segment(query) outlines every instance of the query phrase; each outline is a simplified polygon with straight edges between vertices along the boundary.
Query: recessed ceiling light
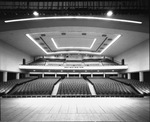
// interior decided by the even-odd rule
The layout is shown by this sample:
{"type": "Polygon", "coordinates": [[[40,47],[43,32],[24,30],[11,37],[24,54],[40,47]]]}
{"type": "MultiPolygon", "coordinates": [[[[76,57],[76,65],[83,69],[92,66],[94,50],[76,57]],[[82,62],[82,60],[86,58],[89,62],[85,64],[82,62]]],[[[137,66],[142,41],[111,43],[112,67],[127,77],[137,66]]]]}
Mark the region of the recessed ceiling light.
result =
{"type": "Polygon", "coordinates": [[[47,36],[45,34],[41,34],[41,36],[47,36]]]}
{"type": "Polygon", "coordinates": [[[35,40],[40,40],[40,38],[35,38],[35,40]]]}
{"type": "Polygon", "coordinates": [[[103,33],[102,37],[106,37],[108,35],[104,34],[103,33]]]}
{"type": "Polygon", "coordinates": [[[112,39],[110,38],[108,38],[108,41],[112,41],[112,39]]]}
{"type": "Polygon", "coordinates": [[[39,13],[36,11],[34,11],[33,14],[35,16],[39,16],[39,13]]]}
{"type": "Polygon", "coordinates": [[[41,45],[45,45],[45,44],[41,42],[42,43],[38,43],[41,45]]]}
{"type": "Polygon", "coordinates": [[[86,35],[86,33],[82,33],[82,35],[86,35]]]}
{"type": "Polygon", "coordinates": [[[102,51],[99,53],[101,54],[105,51],[116,41],[122,36],[120,34],[114,38],[102,51]]]}
{"type": "Polygon", "coordinates": [[[47,54],[49,54],[44,50],[46,49],[42,49],[44,48],[36,41],[34,41],[36,40],[29,35],[31,34],[26,34],[27,37],[31,40],[42,50],[47,54]]]}
{"type": "Polygon", "coordinates": [[[109,17],[113,15],[113,12],[112,11],[108,11],[107,14],[108,18],[109,17]]]}
{"type": "Polygon", "coordinates": [[[61,35],[66,35],[66,33],[61,33],[61,35]]]}

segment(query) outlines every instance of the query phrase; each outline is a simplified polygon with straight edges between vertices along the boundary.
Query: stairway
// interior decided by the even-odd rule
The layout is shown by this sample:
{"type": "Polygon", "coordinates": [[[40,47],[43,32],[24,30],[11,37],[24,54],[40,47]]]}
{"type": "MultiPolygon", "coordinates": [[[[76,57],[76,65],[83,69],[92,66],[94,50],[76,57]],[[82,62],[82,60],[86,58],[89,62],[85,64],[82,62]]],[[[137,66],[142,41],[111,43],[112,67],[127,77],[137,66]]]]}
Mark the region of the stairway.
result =
{"type": "Polygon", "coordinates": [[[94,89],[93,85],[89,82],[87,82],[92,95],[96,95],[95,89],[94,89]]]}
{"type": "Polygon", "coordinates": [[[61,82],[59,81],[54,87],[51,95],[57,95],[57,94],[59,87],[59,86],[61,82]]]}

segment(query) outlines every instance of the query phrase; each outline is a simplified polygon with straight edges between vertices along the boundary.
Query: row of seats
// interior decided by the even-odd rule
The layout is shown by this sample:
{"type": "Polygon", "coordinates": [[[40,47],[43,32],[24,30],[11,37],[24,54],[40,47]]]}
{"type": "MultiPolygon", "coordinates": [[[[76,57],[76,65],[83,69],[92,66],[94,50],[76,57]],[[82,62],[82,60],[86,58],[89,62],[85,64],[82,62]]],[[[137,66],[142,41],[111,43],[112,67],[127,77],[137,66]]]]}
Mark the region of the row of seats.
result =
{"type": "Polygon", "coordinates": [[[107,62],[95,63],[91,63],[87,64],[89,63],[83,64],[85,63],[79,64],[65,64],[59,63],[61,64],[57,63],[52,63],[48,62],[50,63],[42,62],[35,62],[30,64],[31,65],[38,65],[42,66],[40,65],[45,66],[103,66],[107,65],[105,66],[110,65],[118,65],[117,63],[107,62]]]}
{"type": "Polygon", "coordinates": [[[38,59],[40,60],[37,60],[31,63],[28,64],[31,65],[37,65],[52,66],[56,66],[54,65],[59,66],[74,66],[72,65],[77,66],[98,66],[113,65],[117,65],[119,64],[111,60],[107,59],[99,60],[101,59],[84,59],[81,61],[77,63],[78,62],[70,62],[68,61],[67,63],[65,59],[52,59],[54,60],[50,59],[52,60],[38,59]]]}
{"type": "Polygon", "coordinates": [[[11,95],[51,95],[53,88],[54,84],[59,80],[57,79],[49,79],[45,78],[47,79],[37,79],[31,82],[26,83],[16,87],[10,94],[11,95]]]}
{"type": "Polygon", "coordinates": [[[131,84],[135,89],[136,87],[136,91],[137,90],[142,94],[150,94],[150,83],[146,82],[141,82],[137,80],[131,80],[120,78],[115,78],[116,80],[126,83],[131,84]]]}
{"type": "Polygon", "coordinates": [[[102,62],[102,64],[103,66],[108,65],[119,65],[117,63],[113,62],[102,62]]]}
{"type": "Polygon", "coordinates": [[[14,80],[10,80],[6,82],[0,82],[0,94],[5,93],[5,94],[9,92],[15,85],[21,83],[31,80],[33,78],[23,78],[25,79],[14,80]]]}
{"type": "Polygon", "coordinates": [[[136,91],[129,86],[126,85],[112,80],[110,79],[102,78],[104,79],[96,79],[90,78],[89,80],[92,82],[95,88],[97,95],[107,94],[114,95],[119,95],[123,96],[121,95],[128,96],[132,95],[136,94],[135,95],[137,94],[136,91]]]}
{"type": "MultiPolygon", "coordinates": [[[[9,93],[6,91],[11,91],[9,90],[17,84],[20,83],[22,83],[24,84],[16,86],[9,94],[10,95],[51,95],[54,85],[58,80],[58,78],[53,78],[47,77],[45,78],[37,79],[30,82],[23,83],[25,81],[31,80],[28,78],[29,79],[15,80],[10,82],[2,83],[1,82],[0,89],[1,94],[3,92],[9,93]]],[[[105,95],[124,96],[136,96],[138,93],[131,87],[120,82],[115,81],[110,79],[104,78],[99,78],[90,78],[89,79],[94,86],[95,90],[97,95],[105,95]]],[[[73,77],[75,78],[70,78],[62,79],[60,82],[60,83],[57,94],[59,96],[82,96],[91,95],[91,93],[88,85],[86,80],[79,78],[73,77]]],[[[141,84],[139,81],[138,83],[134,83],[138,81],[122,79],[116,79],[123,82],[132,83],[138,91],[142,91],[144,93],[149,93],[150,87],[146,83],[142,83],[143,85],[143,87],[139,87],[139,83],[141,84]],[[145,91],[145,87],[147,88],[145,91]]]]}
{"type": "Polygon", "coordinates": [[[46,62],[42,61],[40,62],[33,62],[28,65],[40,65],[45,66],[46,64],[46,62]]]}
{"type": "Polygon", "coordinates": [[[79,79],[73,78],[75,79],[63,79],[60,84],[57,94],[58,95],[90,95],[91,93],[87,83],[84,79],[81,79],[77,78],[79,79]]]}

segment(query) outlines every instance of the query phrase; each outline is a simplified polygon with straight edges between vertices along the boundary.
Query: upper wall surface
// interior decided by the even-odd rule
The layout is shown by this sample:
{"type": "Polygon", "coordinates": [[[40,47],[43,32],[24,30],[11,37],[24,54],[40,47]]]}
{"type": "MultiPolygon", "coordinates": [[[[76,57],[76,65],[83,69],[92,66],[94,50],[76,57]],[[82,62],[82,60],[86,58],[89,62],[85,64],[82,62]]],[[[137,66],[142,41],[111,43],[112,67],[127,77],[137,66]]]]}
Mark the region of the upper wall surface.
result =
{"type": "Polygon", "coordinates": [[[30,61],[31,59],[32,58],[28,55],[13,47],[1,41],[0,42],[0,70],[3,71],[18,72],[20,72],[19,67],[20,64],[22,64],[22,60],[25,59],[27,60],[25,61],[30,61]]]}
{"type": "Polygon", "coordinates": [[[121,61],[123,59],[125,60],[125,64],[127,64],[129,68],[124,72],[133,72],[146,71],[150,70],[149,61],[149,40],[147,40],[139,44],[127,51],[115,57],[115,60],[117,60],[121,61]]]}

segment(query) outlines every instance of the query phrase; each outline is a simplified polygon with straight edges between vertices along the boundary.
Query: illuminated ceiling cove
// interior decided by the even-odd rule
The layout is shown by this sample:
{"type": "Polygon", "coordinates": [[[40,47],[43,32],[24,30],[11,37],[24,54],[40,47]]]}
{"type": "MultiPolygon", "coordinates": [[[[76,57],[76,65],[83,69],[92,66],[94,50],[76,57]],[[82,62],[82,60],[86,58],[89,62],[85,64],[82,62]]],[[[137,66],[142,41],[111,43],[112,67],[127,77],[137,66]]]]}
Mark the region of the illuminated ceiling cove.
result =
{"type": "Polygon", "coordinates": [[[101,54],[110,46],[116,41],[118,40],[118,38],[122,35],[118,34],[106,34],[94,32],[77,32],[73,31],[67,32],[60,32],[56,31],[58,32],[48,32],[34,33],[26,34],[27,37],[31,40],[42,50],[47,54],[50,54],[56,52],[73,51],[80,52],[84,51],[88,52],[101,54]]]}

